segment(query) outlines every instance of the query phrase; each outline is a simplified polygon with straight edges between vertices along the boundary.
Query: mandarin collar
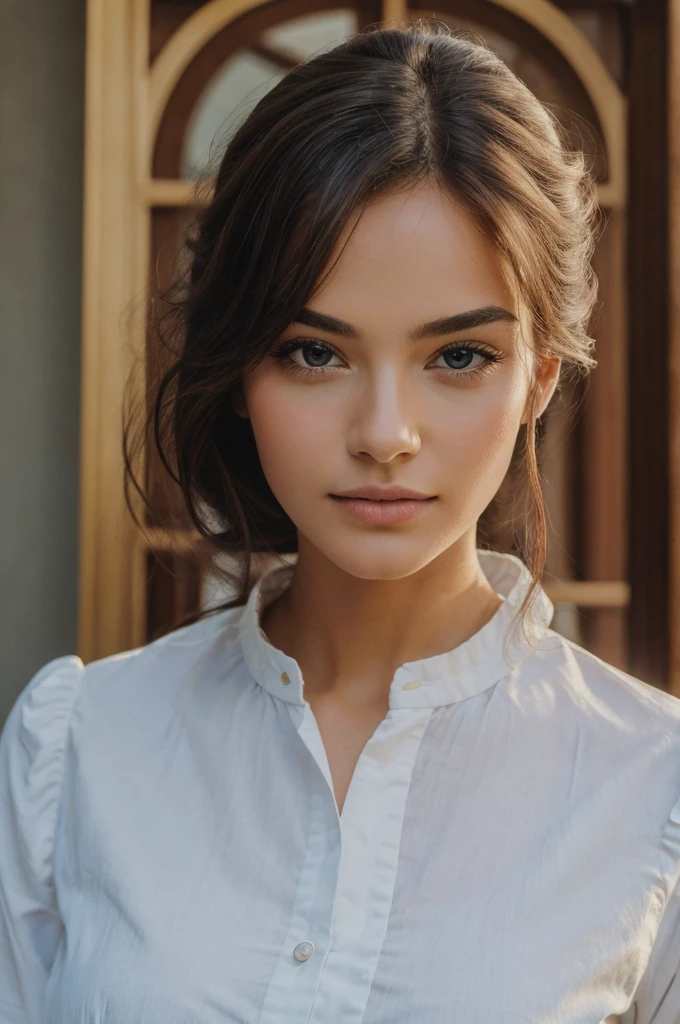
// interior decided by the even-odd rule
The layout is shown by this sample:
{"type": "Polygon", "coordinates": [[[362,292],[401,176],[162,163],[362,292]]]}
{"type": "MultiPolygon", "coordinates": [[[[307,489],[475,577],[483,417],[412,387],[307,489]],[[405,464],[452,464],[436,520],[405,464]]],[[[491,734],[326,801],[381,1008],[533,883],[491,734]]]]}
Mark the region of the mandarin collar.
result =
{"type": "MultiPolygon", "coordinates": [[[[516,615],[531,584],[531,574],[518,557],[508,554],[478,549],[479,562],[486,578],[503,601],[491,619],[474,635],[452,650],[402,664],[396,671],[390,686],[389,709],[435,707],[455,703],[480,693],[508,674],[513,665],[523,660],[548,629],[553,615],[553,605],[543,589],[539,587],[529,610],[524,631],[516,615]]],[[[295,568],[295,562],[277,566],[264,573],[252,589],[239,621],[238,630],[245,662],[254,679],[274,697],[294,704],[305,705],[302,674],[298,663],[270,642],[261,627],[262,614],[267,606],[289,586],[295,568]]]]}

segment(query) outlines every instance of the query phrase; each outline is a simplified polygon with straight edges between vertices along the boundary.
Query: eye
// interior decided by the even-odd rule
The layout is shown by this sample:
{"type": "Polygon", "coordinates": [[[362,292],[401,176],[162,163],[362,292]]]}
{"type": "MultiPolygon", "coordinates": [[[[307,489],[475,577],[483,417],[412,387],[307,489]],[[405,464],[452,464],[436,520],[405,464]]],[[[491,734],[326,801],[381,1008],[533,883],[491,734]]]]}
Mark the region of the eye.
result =
{"type": "Polygon", "coordinates": [[[330,364],[333,358],[338,358],[331,349],[319,342],[302,343],[298,349],[290,352],[291,359],[301,365],[311,367],[322,367],[330,364]]]}
{"type": "Polygon", "coordinates": [[[320,369],[325,367],[342,365],[342,362],[334,351],[329,347],[318,341],[301,341],[295,340],[283,344],[273,353],[276,358],[288,360],[301,368],[310,369],[320,369]],[[335,358],[336,362],[332,362],[335,358]]]}
{"type": "Polygon", "coordinates": [[[444,360],[443,365],[450,369],[461,371],[478,369],[489,361],[489,355],[470,347],[462,346],[452,346],[440,353],[434,365],[442,365],[438,360],[444,360]]]}

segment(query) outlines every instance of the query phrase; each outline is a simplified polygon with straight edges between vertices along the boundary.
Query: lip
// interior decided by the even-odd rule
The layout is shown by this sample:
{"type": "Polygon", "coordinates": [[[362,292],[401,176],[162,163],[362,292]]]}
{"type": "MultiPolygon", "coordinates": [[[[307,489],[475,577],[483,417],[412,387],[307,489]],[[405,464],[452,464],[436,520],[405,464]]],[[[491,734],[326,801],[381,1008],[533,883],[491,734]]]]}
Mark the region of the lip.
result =
{"type": "Polygon", "coordinates": [[[410,521],[421,515],[437,498],[433,496],[398,486],[386,486],[368,485],[363,487],[330,495],[331,500],[348,514],[359,521],[372,525],[394,525],[410,521]]]}
{"type": "Polygon", "coordinates": [[[408,499],[421,500],[429,499],[433,496],[414,490],[395,485],[365,485],[361,487],[332,494],[331,497],[346,498],[358,498],[375,501],[410,500],[408,499]]]}

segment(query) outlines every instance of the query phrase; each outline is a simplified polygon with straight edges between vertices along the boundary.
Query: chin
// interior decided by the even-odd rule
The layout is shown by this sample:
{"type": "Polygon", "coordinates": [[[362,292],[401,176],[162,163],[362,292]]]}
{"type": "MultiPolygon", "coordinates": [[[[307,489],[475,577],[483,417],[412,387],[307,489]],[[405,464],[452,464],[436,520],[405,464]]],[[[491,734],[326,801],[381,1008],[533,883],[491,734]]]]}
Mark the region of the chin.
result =
{"type": "Polygon", "coordinates": [[[343,571],[357,578],[369,580],[395,580],[404,578],[417,572],[432,561],[443,550],[421,539],[421,544],[415,542],[415,538],[410,538],[408,543],[394,543],[395,539],[382,537],[377,535],[363,537],[359,543],[354,539],[345,545],[320,544],[320,549],[326,557],[343,571]]]}

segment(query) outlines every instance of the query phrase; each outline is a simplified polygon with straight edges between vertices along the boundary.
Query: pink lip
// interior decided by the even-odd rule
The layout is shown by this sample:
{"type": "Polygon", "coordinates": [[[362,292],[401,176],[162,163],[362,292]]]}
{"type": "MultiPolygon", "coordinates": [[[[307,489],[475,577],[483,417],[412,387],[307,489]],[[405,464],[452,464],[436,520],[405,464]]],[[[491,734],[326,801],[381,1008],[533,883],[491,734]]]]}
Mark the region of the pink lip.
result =
{"type": "Polygon", "coordinates": [[[409,521],[420,515],[436,500],[436,496],[430,496],[419,492],[396,486],[384,487],[369,485],[354,490],[328,495],[331,499],[352,517],[366,523],[376,525],[391,525],[409,521]]]}

